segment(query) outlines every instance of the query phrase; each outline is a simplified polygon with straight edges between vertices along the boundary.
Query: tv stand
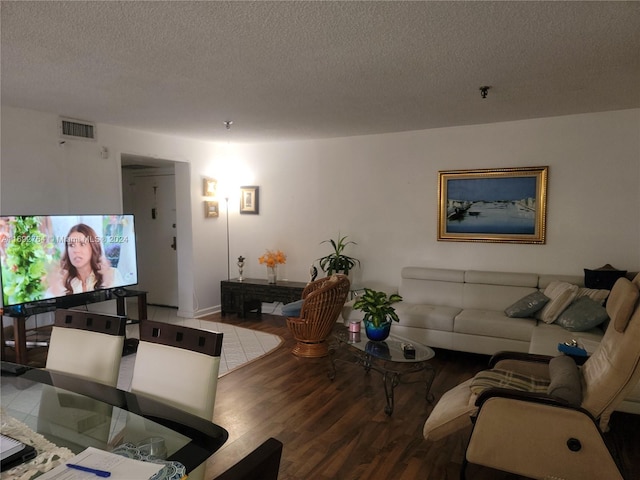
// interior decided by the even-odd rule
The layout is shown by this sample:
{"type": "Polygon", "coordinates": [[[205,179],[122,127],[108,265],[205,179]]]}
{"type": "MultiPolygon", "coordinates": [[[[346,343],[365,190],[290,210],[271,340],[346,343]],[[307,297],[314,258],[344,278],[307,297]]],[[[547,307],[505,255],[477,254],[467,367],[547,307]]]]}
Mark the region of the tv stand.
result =
{"type": "MultiPolygon", "coordinates": [[[[116,298],[116,312],[118,316],[126,317],[126,298],[131,297],[137,297],[138,305],[138,319],[128,319],[126,324],[132,324],[139,323],[139,320],[147,318],[147,292],[143,291],[123,289],[116,289],[122,291],[118,295],[113,291],[94,292],[95,296],[92,301],[74,305],[60,305],[58,308],[70,308],[109,300],[116,298]]],[[[20,316],[14,316],[13,321],[15,354],[16,358],[15,363],[26,365],[28,364],[28,359],[25,322],[31,315],[27,314],[20,316]]],[[[5,357],[4,348],[5,350],[4,328],[0,328],[0,356],[3,361],[5,357]]],[[[55,311],[57,308],[48,308],[34,313],[42,313],[46,311],[55,311]]]]}
{"type": "Polygon", "coordinates": [[[138,307],[138,321],[132,319],[127,321],[128,324],[132,324],[137,323],[141,320],[147,319],[147,291],[132,290],[120,288],[112,291],[113,294],[116,298],[116,303],[117,315],[126,317],[126,298],[131,297],[137,297],[138,307]]]}

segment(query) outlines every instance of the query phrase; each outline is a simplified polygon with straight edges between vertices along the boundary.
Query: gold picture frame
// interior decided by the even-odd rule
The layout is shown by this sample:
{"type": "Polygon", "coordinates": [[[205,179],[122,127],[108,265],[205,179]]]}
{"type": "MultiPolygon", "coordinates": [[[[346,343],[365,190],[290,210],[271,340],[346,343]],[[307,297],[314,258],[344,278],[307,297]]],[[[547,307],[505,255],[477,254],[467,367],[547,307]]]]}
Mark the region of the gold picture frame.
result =
{"type": "Polygon", "coordinates": [[[203,177],[203,196],[211,197],[215,197],[217,194],[217,180],[209,177],[203,177]]]}
{"type": "Polygon", "coordinates": [[[219,216],[219,205],[217,201],[204,201],[205,214],[205,218],[215,218],[219,216]]]}
{"type": "Polygon", "coordinates": [[[259,214],[259,186],[240,186],[241,193],[240,198],[240,214],[259,214]]]}
{"type": "Polygon", "coordinates": [[[546,214],[548,166],[534,167],[439,171],[438,185],[438,241],[488,242],[544,244],[546,240],[546,214]]]}

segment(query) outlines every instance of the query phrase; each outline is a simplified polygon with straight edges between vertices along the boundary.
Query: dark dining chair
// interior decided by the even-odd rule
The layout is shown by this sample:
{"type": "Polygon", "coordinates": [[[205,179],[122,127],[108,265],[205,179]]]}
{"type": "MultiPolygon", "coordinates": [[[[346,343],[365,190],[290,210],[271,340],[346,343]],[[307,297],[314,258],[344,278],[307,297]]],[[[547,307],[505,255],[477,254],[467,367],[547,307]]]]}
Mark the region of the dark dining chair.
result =
{"type": "Polygon", "coordinates": [[[269,438],[234,465],[220,475],[216,476],[213,480],[277,480],[279,471],[283,447],[283,443],[274,438],[269,438]]]}

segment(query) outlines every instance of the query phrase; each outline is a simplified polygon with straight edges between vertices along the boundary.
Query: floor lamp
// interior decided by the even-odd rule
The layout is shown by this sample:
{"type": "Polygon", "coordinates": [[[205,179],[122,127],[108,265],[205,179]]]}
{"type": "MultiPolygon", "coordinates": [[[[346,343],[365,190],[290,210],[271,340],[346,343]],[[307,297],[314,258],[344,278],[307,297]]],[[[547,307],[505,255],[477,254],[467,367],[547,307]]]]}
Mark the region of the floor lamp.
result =
{"type": "Polygon", "coordinates": [[[226,232],[227,254],[227,279],[230,280],[230,251],[229,228],[229,213],[228,204],[229,198],[225,196],[226,210],[226,232]]]}

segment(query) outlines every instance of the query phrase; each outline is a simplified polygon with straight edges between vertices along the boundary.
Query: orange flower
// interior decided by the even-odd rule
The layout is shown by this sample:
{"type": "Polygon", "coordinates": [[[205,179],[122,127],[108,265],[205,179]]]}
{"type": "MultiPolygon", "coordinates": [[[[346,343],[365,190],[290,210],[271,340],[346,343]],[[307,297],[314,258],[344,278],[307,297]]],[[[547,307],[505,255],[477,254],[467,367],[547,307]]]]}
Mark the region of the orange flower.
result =
{"type": "Polygon", "coordinates": [[[275,251],[267,250],[266,253],[258,258],[260,264],[266,264],[267,267],[274,267],[278,264],[286,264],[286,255],[282,251],[278,250],[275,251]]]}

